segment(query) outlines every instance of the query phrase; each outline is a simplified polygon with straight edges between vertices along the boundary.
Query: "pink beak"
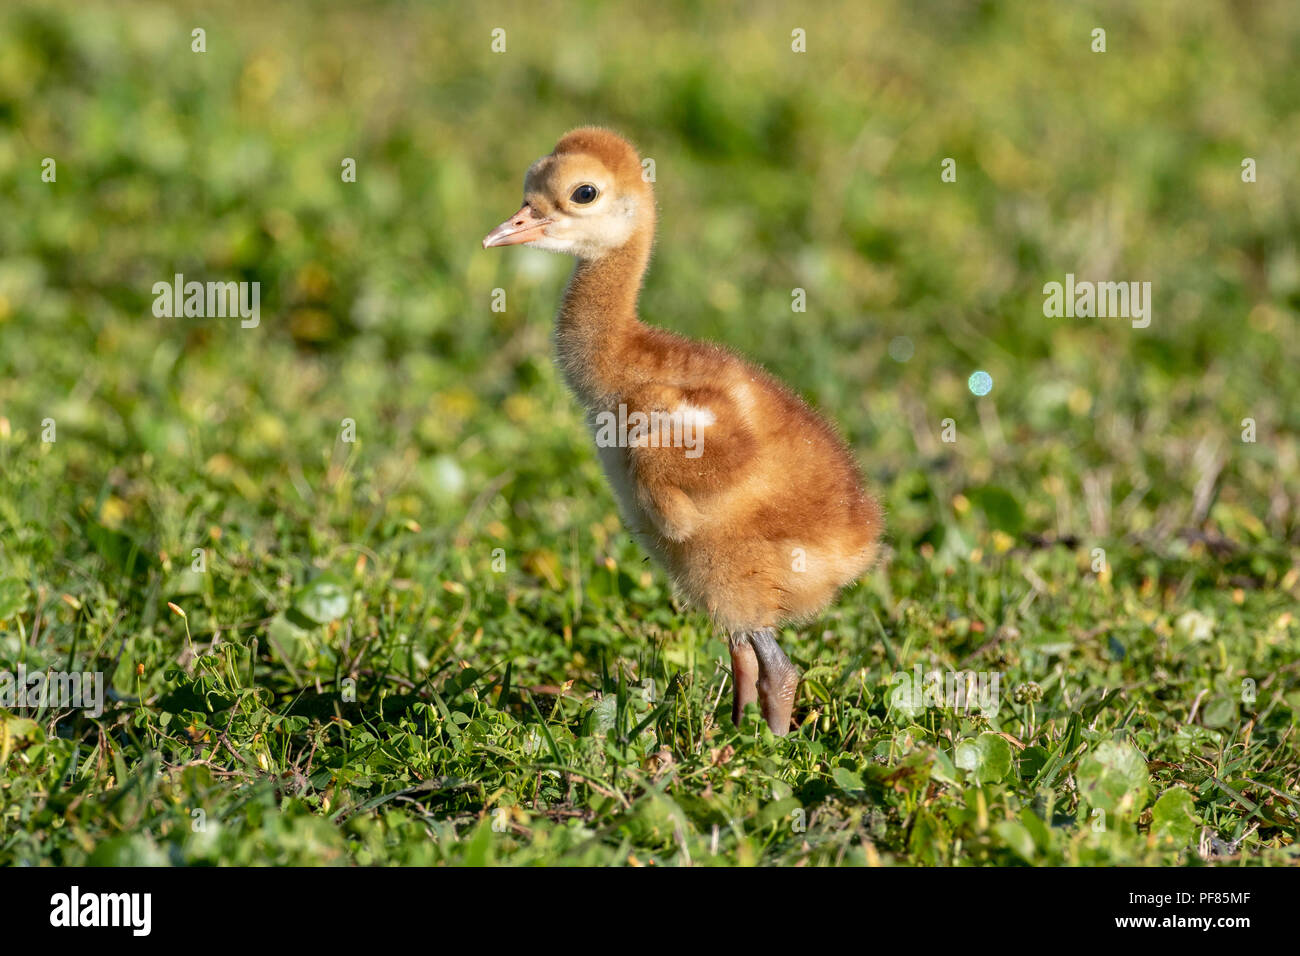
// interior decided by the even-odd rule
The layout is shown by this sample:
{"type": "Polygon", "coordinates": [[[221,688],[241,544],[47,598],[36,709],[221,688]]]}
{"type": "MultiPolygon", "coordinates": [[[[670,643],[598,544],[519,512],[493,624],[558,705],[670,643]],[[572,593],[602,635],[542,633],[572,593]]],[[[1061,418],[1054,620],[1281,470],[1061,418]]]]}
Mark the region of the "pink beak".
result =
{"type": "Polygon", "coordinates": [[[538,217],[530,205],[525,203],[518,212],[487,234],[482,241],[483,248],[527,243],[542,237],[546,226],[553,220],[538,217]]]}

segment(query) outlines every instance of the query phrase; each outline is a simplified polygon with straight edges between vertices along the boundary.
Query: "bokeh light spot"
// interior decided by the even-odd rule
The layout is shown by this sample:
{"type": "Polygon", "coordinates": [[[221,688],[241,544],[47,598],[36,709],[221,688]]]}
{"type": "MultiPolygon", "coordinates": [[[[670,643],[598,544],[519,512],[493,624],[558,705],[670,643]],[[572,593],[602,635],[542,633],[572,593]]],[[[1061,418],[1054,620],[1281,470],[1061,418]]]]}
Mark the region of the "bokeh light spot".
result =
{"type": "Polygon", "coordinates": [[[901,363],[906,362],[912,358],[915,352],[914,344],[911,339],[905,336],[897,336],[890,341],[888,348],[888,353],[893,360],[901,363]]]}

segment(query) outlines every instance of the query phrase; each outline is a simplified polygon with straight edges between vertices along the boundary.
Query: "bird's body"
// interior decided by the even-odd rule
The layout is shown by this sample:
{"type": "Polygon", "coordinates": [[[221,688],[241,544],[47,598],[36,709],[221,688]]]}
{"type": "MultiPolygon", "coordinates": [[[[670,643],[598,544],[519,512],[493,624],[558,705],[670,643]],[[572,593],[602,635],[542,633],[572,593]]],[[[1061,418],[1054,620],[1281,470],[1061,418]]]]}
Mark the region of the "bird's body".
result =
{"type": "Polygon", "coordinates": [[[708,614],[729,637],[736,685],[736,718],[745,704],[758,699],[774,733],[787,731],[798,674],[774,641],[777,625],[814,616],[873,562],[884,522],[879,506],[865,491],[853,457],[829,424],[775,378],[727,350],[641,323],[635,307],[654,237],[655,203],[634,148],[607,130],[585,128],[573,131],[528,171],[524,207],[485,239],[484,246],[523,243],[576,255],[579,260],[560,307],[556,335],[557,359],[566,380],[588,412],[600,457],[626,522],[669,573],[681,595],[708,614]]]}

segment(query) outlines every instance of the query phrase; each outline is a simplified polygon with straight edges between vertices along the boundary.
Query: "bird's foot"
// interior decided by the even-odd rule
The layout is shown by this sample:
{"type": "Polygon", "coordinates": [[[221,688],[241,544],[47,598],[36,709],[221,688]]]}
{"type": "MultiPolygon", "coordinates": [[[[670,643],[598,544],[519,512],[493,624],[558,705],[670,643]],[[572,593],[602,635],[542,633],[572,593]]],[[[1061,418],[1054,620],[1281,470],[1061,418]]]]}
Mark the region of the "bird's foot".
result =
{"type": "Polygon", "coordinates": [[[775,736],[783,736],[789,732],[794,701],[800,674],[777,643],[774,628],[760,628],[734,635],[730,639],[733,668],[736,679],[736,691],[733,709],[733,720],[739,725],[745,704],[757,699],[764,718],[775,736]]]}
{"type": "Polygon", "coordinates": [[[745,634],[741,633],[730,636],[729,641],[734,685],[732,718],[735,725],[740,726],[745,706],[758,700],[757,684],[759,673],[756,655],[745,634]]]}

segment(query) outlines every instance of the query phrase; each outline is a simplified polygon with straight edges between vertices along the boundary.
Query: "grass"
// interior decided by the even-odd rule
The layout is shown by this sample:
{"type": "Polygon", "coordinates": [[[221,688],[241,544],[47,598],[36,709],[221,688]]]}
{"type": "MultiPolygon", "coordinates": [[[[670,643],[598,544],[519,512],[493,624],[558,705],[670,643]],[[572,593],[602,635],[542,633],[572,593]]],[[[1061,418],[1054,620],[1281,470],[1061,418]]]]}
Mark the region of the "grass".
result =
{"type": "Polygon", "coordinates": [[[0,669],[103,671],[110,691],[102,716],[50,708],[0,711],[0,863],[79,864],[1295,864],[1300,772],[1300,518],[1300,273],[1294,4],[1235,5],[883,4],[697,11],[694,5],[373,5],[297,13],[271,5],[9,4],[0,23],[0,669]],[[663,232],[641,306],[649,321],[742,348],[835,418],[889,511],[888,558],[816,623],[781,636],[803,674],[795,734],[777,741],[754,713],[731,725],[725,647],[701,615],[682,609],[620,524],[578,415],[550,363],[549,327],[569,263],[534,251],[481,252],[478,238],[516,208],[522,171],[565,129],[591,121],[623,129],[655,160],[663,232]],[[1154,321],[1044,318],[1042,286],[1066,276],[1153,282],[1154,321]],[[155,318],[151,288],[175,275],[262,283],[262,321],[155,318]],[[991,715],[906,693],[900,673],[996,675],[1001,707],[991,715]],[[992,394],[976,399],[966,381],[979,368],[992,374],[992,394]],[[792,28],[807,30],[808,53],[790,52],[792,28]],[[1107,28],[1107,53],[1089,50],[1096,26],[1107,28]],[[357,159],[357,182],[340,180],[342,158],[357,159]],[[507,53],[491,53],[493,28],[506,29],[507,53]],[[1242,158],[1258,161],[1257,182],[1241,181],[1242,158]],[[191,52],[193,27],[206,28],[206,53],[191,52]],[[943,158],[956,159],[957,182],[940,181],[943,158]]]}

